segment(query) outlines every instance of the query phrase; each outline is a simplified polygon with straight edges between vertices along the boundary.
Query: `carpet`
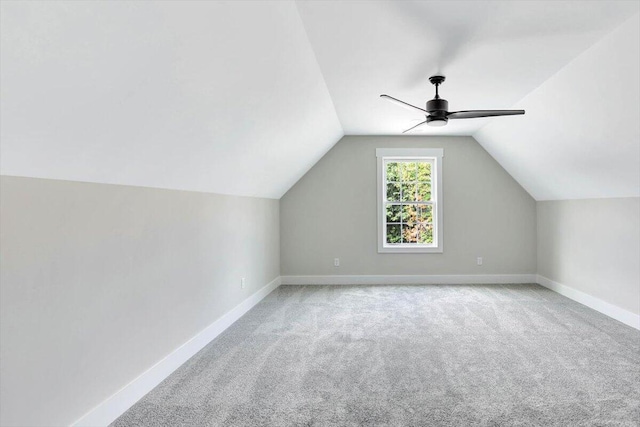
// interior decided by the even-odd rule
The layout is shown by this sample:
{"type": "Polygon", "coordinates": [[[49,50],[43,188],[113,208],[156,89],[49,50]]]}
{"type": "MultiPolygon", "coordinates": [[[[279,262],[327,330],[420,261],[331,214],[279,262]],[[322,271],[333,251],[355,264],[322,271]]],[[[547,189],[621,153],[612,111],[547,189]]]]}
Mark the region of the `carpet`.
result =
{"type": "Polygon", "coordinates": [[[357,286],[281,286],[121,416],[111,426],[527,426],[638,426],[640,422],[640,332],[538,285],[506,285],[357,286]]]}

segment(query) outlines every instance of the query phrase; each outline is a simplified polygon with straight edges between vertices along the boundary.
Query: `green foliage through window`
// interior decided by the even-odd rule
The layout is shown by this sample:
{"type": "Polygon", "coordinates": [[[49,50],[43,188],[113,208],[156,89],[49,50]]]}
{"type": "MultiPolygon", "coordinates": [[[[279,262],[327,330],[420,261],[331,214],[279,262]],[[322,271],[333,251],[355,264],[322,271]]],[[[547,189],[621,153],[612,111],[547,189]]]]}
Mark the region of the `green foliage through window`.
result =
{"type": "Polygon", "coordinates": [[[433,209],[432,180],[431,173],[433,164],[429,161],[385,161],[386,181],[386,196],[385,201],[386,223],[386,240],[388,244],[433,244],[433,209]]]}

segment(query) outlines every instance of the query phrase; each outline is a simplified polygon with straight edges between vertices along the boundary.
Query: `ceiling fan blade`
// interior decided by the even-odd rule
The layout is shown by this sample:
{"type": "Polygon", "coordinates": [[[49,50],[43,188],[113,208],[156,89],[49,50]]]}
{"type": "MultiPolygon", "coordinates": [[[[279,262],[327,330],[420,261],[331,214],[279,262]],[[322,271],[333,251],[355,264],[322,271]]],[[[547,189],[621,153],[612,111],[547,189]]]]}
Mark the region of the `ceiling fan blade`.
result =
{"type": "Polygon", "coordinates": [[[415,129],[422,126],[427,124],[427,121],[424,121],[402,132],[403,134],[415,129]]]}
{"type": "Polygon", "coordinates": [[[398,105],[418,111],[422,113],[423,114],[429,114],[426,110],[410,104],[395,98],[385,94],[381,94],[380,97],[388,100],[398,105]]]}
{"type": "Polygon", "coordinates": [[[525,110],[472,110],[468,111],[463,111],[451,112],[446,115],[450,119],[461,119],[474,118],[487,117],[498,116],[517,115],[521,115],[525,114],[525,110]]]}

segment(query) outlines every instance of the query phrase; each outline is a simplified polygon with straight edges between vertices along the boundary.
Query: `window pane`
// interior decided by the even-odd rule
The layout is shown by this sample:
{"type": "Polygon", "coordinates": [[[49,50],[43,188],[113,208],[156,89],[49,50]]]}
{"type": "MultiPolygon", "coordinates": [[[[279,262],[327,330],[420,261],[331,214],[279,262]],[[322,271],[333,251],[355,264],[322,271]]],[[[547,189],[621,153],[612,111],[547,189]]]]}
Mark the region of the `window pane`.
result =
{"type": "Polygon", "coordinates": [[[388,205],[386,208],[386,222],[390,223],[393,222],[400,222],[401,220],[401,216],[402,206],[400,205],[388,205]]]}
{"type": "Polygon", "coordinates": [[[418,242],[418,224],[412,224],[414,225],[402,224],[402,231],[403,243],[409,244],[413,243],[414,244],[418,242]]]}
{"type": "Polygon", "coordinates": [[[400,181],[399,169],[398,165],[399,166],[397,162],[390,162],[386,164],[386,178],[388,182],[391,181],[400,181]]]}
{"type": "Polygon", "coordinates": [[[400,162],[401,169],[400,167],[402,181],[417,181],[417,171],[415,162],[400,162]]]}
{"type": "Polygon", "coordinates": [[[386,239],[387,243],[401,243],[401,226],[397,224],[387,224],[387,232],[386,239]]]}
{"type": "Polygon", "coordinates": [[[430,181],[431,179],[431,163],[429,162],[420,162],[418,163],[417,164],[417,181],[430,181]]]}
{"type": "Polygon", "coordinates": [[[416,218],[416,222],[420,222],[433,223],[433,207],[428,205],[418,205],[417,207],[416,218]]]}
{"type": "Polygon", "coordinates": [[[433,224],[422,223],[418,225],[418,243],[423,244],[433,244],[433,224]]]}
{"type": "Polygon", "coordinates": [[[387,194],[386,192],[387,201],[400,201],[400,184],[387,184],[387,194]]]}
{"type": "Polygon", "coordinates": [[[413,183],[404,183],[404,181],[401,185],[402,187],[402,191],[401,200],[404,201],[416,201],[416,193],[418,188],[417,184],[413,183]]]}
{"type": "Polygon", "coordinates": [[[411,225],[417,222],[418,222],[418,207],[414,205],[402,205],[402,221],[411,225]]]}
{"type": "Polygon", "coordinates": [[[417,185],[417,200],[420,201],[431,201],[432,196],[431,189],[431,183],[429,182],[421,182],[415,185],[417,185]]]}

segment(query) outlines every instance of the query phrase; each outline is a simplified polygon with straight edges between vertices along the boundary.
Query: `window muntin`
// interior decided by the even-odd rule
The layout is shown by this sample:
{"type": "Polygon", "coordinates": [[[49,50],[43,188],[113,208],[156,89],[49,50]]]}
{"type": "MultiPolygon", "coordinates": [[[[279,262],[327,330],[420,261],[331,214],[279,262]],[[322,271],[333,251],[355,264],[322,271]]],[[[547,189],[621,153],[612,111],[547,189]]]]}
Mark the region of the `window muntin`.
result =
{"type": "Polygon", "coordinates": [[[378,160],[378,252],[442,252],[442,201],[441,169],[443,149],[376,149],[378,160]]]}

